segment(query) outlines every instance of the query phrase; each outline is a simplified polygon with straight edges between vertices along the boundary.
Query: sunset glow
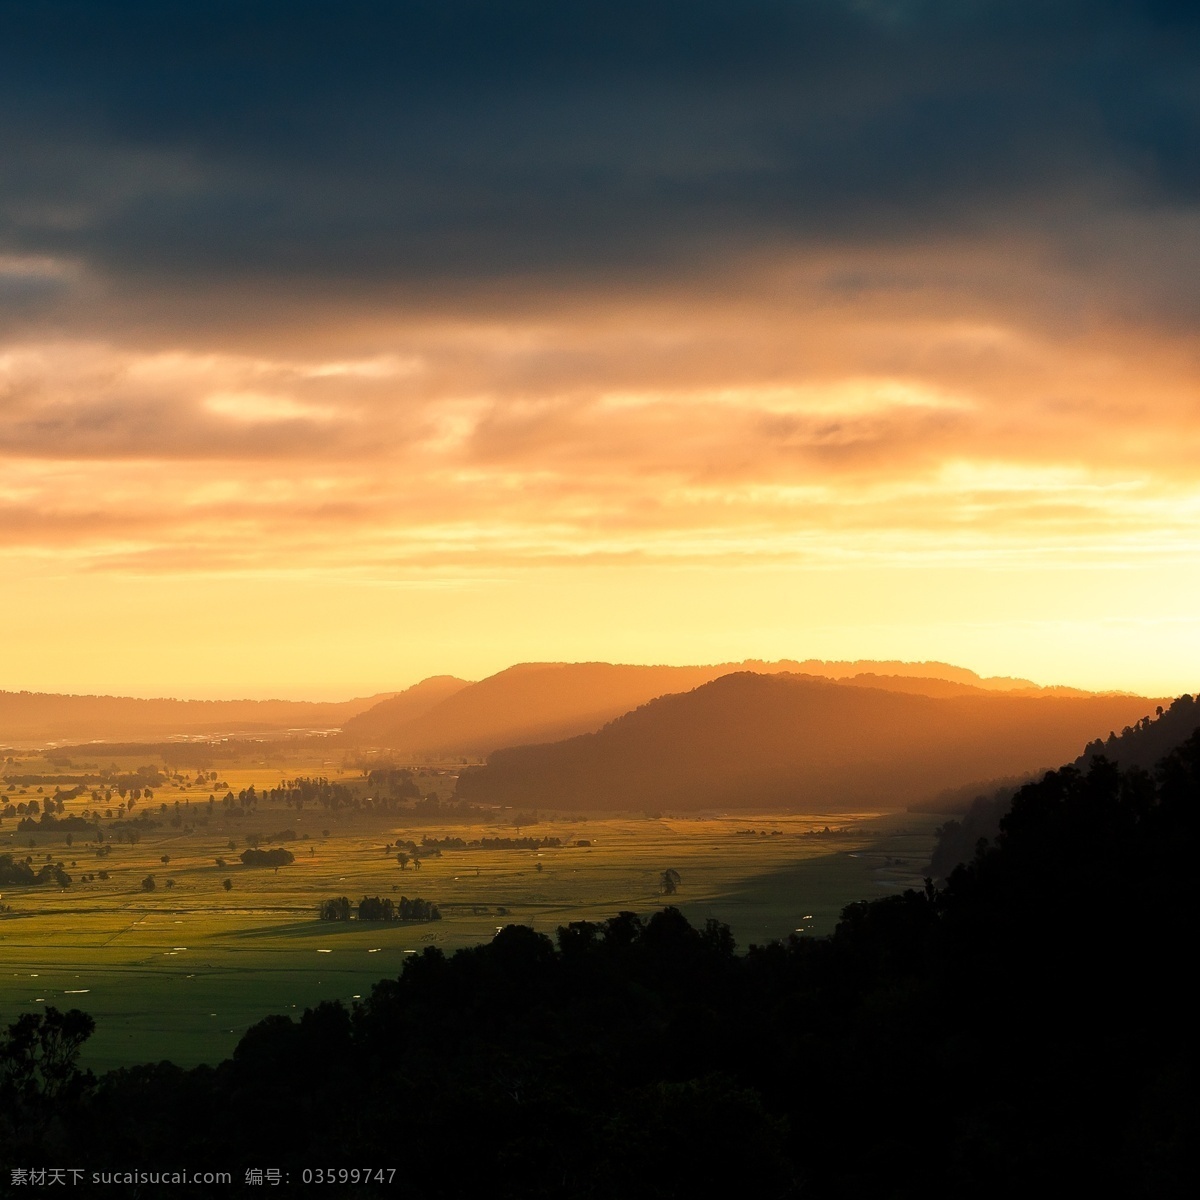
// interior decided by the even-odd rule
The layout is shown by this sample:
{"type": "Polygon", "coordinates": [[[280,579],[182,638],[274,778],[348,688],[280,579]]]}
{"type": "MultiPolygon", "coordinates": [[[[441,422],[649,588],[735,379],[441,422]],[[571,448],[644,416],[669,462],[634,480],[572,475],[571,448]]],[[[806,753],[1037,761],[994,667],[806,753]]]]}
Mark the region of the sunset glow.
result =
{"type": "MultiPolygon", "coordinates": [[[[1164,694],[1195,689],[1200,659],[1200,341],[1194,320],[1200,220],[1195,189],[1137,142],[1063,106],[1068,64],[1093,111],[1104,108],[1106,55],[1123,55],[1134,77],[1122,104],[1139,105],[1150,61],[1165,96],[1178,64],[1150,26],[1090,48],[1029,15],[1045,54],[987,69],[991,24],[897,16],[906,6],[828,4],[828,20],[855,28],[857,51],[828,34],[849,80],[883,56],[874,91],[779,60],[756,40],[718,81],[704,53],[675,47],[652,69],[615,33],[614,64],[574,81],[556,67],[523,90],[531,65],[493,65],[477,92],[456,91],[475,51],[432,30],[434,65],[405,83],[371,59],[362,91],[346,90],[337,65],[312,66],[327,15],[302,27],[268,79],[244,61],[165,76],[147,59],[130,78],[98,67],[91,108],[67,80],[58,110],[3,124],[7,177],[0,203],[0,688],[128,694],[342,696],[400,688],[434,672],[477,678],[519,660],[690,662],[786,657],[936,659],[1043,682],[1164,694]],[[130,98],[140,82],[178,100],[180,114],[143,115],[130,98]],[[182,88],[215,86],[219,129],[196,119],[182,88]],[[942,113],[965,104],[964,127],[906,125],[922,102],[942,113]],[[1012,127],[986,141],[987,98],[1013,101],[1012,127]],[[984,74],[970,83],[938,51],[951,43],[984,74]],[[931,75],[903,65],[902,48],[924,45],[931,75]],[[1049,107],[1039,115],[1015,101],[1016,79],[1049,107]]],[[[562,30],[522,54],[560,63],[562,30]]]]}

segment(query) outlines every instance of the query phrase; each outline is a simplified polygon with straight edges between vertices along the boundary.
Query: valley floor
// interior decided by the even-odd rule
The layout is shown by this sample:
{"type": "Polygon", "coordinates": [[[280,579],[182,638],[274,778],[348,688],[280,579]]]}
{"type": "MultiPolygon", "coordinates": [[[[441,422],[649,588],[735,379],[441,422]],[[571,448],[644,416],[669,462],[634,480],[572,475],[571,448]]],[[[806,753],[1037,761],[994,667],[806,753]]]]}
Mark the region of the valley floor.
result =
{"type": "MultiPolygon", "coordinates": [[[[698,926],[711,917],[729,924],[742,947],[803,932],[830,933],[844,905],[920,884],[940,818],[913,814],[632,816],[544,819],[514,829],[510,813],[488,814],[473,822],[408,821],[396,812],[262,810],[236,819],[218,809],[210,820],[173,828],[165,822],[134,845],[112,842],[102,858],[94,846],[18,836],[6,819],[0,852],[64,862],[72,886],[5,888],[0,916],[0,1022],[48,1005],[83,1008],[97,1020],[84,1062],[95,1070],[167,1058],[183,1066],[226,1058],[248,1027],[269,1013],[295,1013],[324,999],[352,1000],[367,994],[375,980],[399,974],[405,957],[433,944],[447,951],[489,939],[503,925],[519,922],[549,934],[572,920],[601,921],[626,908],[643,915],[672,902],[698,926]],[[422,897],[440,906],[440,921],[391,923],[321,921],[316,917],[321,901],[344,895],[355,905],[363,896],[422,897]],[[401,870],[394,844],[426,838],[557,838],[562,845],[531,849],[450,849],[401,870]],[[276,870],[241,866],[237,855],[249,830],[269,830],[292,827],[294,863],[276,870]],[[675,895],[662,893],[663,874],[669,869],[680,878],[675,895]],[[155,891],[141,889],[147,874],[156,877],[155,891]]],[[[151,810],[188,792],[156,792],[151,810]]],[[[270,773],[254,772],[261,789],[270,773]]],[[[231,774],[229,788],[248,786],[231,774]]]]}

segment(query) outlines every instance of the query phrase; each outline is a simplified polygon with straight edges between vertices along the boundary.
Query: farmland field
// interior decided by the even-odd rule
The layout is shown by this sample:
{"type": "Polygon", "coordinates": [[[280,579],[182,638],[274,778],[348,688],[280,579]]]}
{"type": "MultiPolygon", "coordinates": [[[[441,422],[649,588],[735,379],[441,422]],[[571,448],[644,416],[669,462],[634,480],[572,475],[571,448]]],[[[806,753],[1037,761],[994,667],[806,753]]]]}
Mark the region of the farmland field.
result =
{"type": "MultiPolygon", "coordinates": [[[[61,861],[72,883],[4,888],[0,916],[0,1023],[45,1004],[83,1008],[97,1019],[85,1061],[95,1069],[168,1058],[182,1065],[225,1058],[249,1025],[271,1012],[298,1012],[322,999],[353,1000],[380,978],[399,974],[405,956],[432,944],[448,951],[488,939],[505,923],[523,923],[548,934],[569,920],[602,920],[626,908],[644,915],[667,903],[676,903],[694,924],[712,917],[729,923],[740,945],[786,937],[792,931],[829,932],[844,904],[920,883],[938,818],[909,814],[761,814],[552,816],[500,810],[464,813],[446,805],[454,784],[450,766],[415,769],[415,783],[435,811],[419,815],[403,805],[370,808],[365,799],[376,792],[356,765],[315,760],[272,765],[251,761],[222,765],[210,776],[158,764],[153,796],[125,810],[113,788],[89,788],[63,802],[58,818],[97,813],[106,839],[16,827],[21,817],[8,814],[0,825],[0,851],[37,868],[61,861]],[[438,905],[442,920],[421,922],[321,921],[318,906],[332,897],[422,897],[438,905]],[[363,807],[327,808],[268,800],[263,793],[299,776],[325,776],[365,802],[363,807]],[[250,843],[290,849],[295,862],[277,868],[244,866],[238,858],[250,843]],[[428,839],[444,843],[398,863],[397,851],[428,839]],[[677,872],[679,889],[668,898],[661,889],[665,871],[677,872]],[[514,849],[470,846],[486,838],[519,842],[514,849]],[[253,784],[256,803],[238,800],[253,784]]],[[[11,806],[51,796],[61,784],[10,781],[74,777],[98,764],[56,765],[28,758],[6,763],[5,797],[11,806]]],[[[104,770],[132,775],[146,761],[105,761],[104,770]]]]}

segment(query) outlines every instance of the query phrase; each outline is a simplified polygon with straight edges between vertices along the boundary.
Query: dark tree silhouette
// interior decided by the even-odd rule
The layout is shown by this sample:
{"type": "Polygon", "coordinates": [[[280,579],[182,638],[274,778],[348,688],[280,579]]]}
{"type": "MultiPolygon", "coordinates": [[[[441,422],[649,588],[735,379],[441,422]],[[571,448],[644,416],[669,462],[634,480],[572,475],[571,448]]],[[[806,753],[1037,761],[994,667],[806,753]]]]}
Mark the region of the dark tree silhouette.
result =
{"type": "MultiPolygon", "coordinates": [[[[446,954],[431,944],[350,1007],[332,1001],[250,1027],[228,1063],[184,1071],[163,1063],[119,1070],[58,1097],[53,1116],[5,1100],[22,1091],[20,1067],[0,1102],[0,1138],[11,1161],[46,1162],[67,1131],[77,1161],[100,1165],[173,1159],[277,1162],[284,1167],[370,1159],[396,1146],[397,1129],[423,1150],[405,1163],[404,1193],[416,1200],[440,1200],[478,1190],[497,1200],[576,1196],[590,1200],[730,1194],[832,1200],[856,1197],[1013,1196],[1049,1182],[1065,1194],[1181,1198],[1194,1192],[1197,1040],[1190,954],[1198,913],[1194,860],[1200,801],[1199,734],[1163,759],[1154,775],[1099,760],[1049,773],[1019,791],[996,836],[945,882],[847,907],[832,937],[798,937],[737,953],[729,930],[715,921],[695,929],[676,908],[565,925],[554,940],[528,927],[505,925],[491,941],[446,954]]],[[[410,920],[425,901],[402,899],[390,911],[410,920]]],[[[322,905],[337,920],[351,916],[344,897],[322,905]]],[[[363,897],[362,911],[389,912],[383,897],[363,897]]],[[[355,1196],[392,1195],[395,1188],[371,1184],[355,1196]]]]}
{"type": "Polygon", "coordinates": [[[47,1006],[42,1014],[24,1013],[8,1029],[8,1037],[0,1047],[0,1095],[8,1105],[27,1105],[36,1100],[57,1101],[86,1081],[87,1077],[81,1076],[76,1065],[81,1047],[94,1030],[94,1018],[76,1008],[63,1013],[53,1006],[47,1006]]]}
{"type": "Polygon", "coordinates": [[[351,904],[347,896],[324,900],[320,907],[320,919],[328,921],[349,921],[351,917],[351,904]]]}
{"type": "Polygon", "coordinates": [[[239,857],[244,866],[251,867],[268,867],[277,868],[284,865],[291,865],[294,861],[294,856],[292,852],[282,848],[262,849],[250,848],[243,851],[239,857]]]}

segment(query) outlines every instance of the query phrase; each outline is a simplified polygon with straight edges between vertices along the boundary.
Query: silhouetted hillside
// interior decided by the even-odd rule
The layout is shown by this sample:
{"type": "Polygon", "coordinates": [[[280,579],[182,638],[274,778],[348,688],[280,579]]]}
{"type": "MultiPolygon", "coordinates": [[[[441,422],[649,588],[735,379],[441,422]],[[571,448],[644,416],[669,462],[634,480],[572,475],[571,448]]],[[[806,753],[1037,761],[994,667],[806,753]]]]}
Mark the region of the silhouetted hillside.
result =
{"type": "Polygon", "coordinates": [[[1124,727],[1120,734],[1111,731],[1107,739],[1098,738],[1087,746],[1084,752],[1076,761],[1077,766],[1084,770],[1094,758],[1104,757],[1124,768],[1137,766],[1148,771],[1200,727],[1200,705],[1194,697],[1186,694],[1173,701],[1166,711],[1159,707],[1155,718],[1144,717],[1135,724],[1124,727]]]}
{"type": "Polygon", "coordinates": [[[935,697],[889,691],[799,675],[739,673],[724,676],[689,693],[664,696],[610,723],[600,731],[551,744],[508,748],[491,754],[486,766],[462,773],[458,794],[473,801],[558,808],[673,809],[780,806],[817,811],[839,808],[902,808],[913,801],[979,778],[1024,773],[1071,757],[1096,729],[1137,720],[1152,701],[1131,696],[1033,697],[988,693],[935,697]]]}
{"type": "Polygon", "coordinates": [[[730,930],[713,919],[695,929],[676,908],[559,926],[556,937],[511,924],[486,943],[447,954],[431,944],[349,1006],[335,1000],[251,1025],[225,1063],[182,1070],[165,1061],[110,1072],[96,1081],[74,1064],[95,1023],[82,1011],[23,1011],[0,1039],[0,1154],[17,1167],[0,1184],[3,1194],[26,1194],[39,1164],[69,1161],[87,1178],[178,1163],[232,1167],[232,1180],[188,1179],[187,1193],[198,1197],[263,1194],[265,1162],[284,1180],[314,1180],[332,1194],[446,1200],[477,1194],[500,1200],[685,1200],[728,1195],[797,1200],[904,1200],[1059,1195],[1181,1200],[1195,1192],[1196,1036],[1190,953],[1197,917],[1194,859],[1200,801],[1200,733],[1174,750],[1153,777],[1100,760],[1051,772],[1019,790],[997,841],[945,884],[848,906],[831,938],[796,937],[738,955],[730,930]]]}
{"type": "Polygon", "coordinates": [[[0,743],[99,739],[133,741],[185,735],[246,733],[284,733],[293,729],[335,729],[358,713],[374,707],[383,697],[378,695],[341,702],[154,699],[93,695],[70,695],[24,692],[0,692],[0,743]]]}
{"type": "Polygon", "coordinates": [[[423,713],[408,711],[402,702],[404,693],[345,723],[346,739],[356,744],[383,746],[403,752],[482,755],[502,747],[552,741],[600,729],[606,722],[664,694],[684,692],[728,674],[749,669],[759,674],[790,672],[840,679],[851,684],[926,695],[945,695],[1018,690],[1023,694],[1048,694],[1059,689],[1041,689],[1026,680],[982,678],[972,671],[942,663],[785,661],[773,663],[755,662],[693,666],[649,666],[597,663],[522,663],[458,690],[423,713]]]}
{"type": "MultiPolygon", "coordinates": [[[[1096,760],[1103,758],[1124,769],[1135,768],[1149,771],[1200,728],[1200,706],[1190,694],[1175,700],[1165,712],[1159,705],[1156,717],[1143,717],[1136,724],[1125,726],[1120,734],[1111,733],[1107,739],[1095,739],[1075,762],[1077,769],[1086,770],[1096,760]]],[[[1017,786],[1004,786],[974,798],[960,818],[949,821],[939,829],[929,869],[935,879],[945,879],[955,867],[972,859],[982,841],[993,842],[998,835],[1004,818],[1011,808],[1017,786]]]]}

